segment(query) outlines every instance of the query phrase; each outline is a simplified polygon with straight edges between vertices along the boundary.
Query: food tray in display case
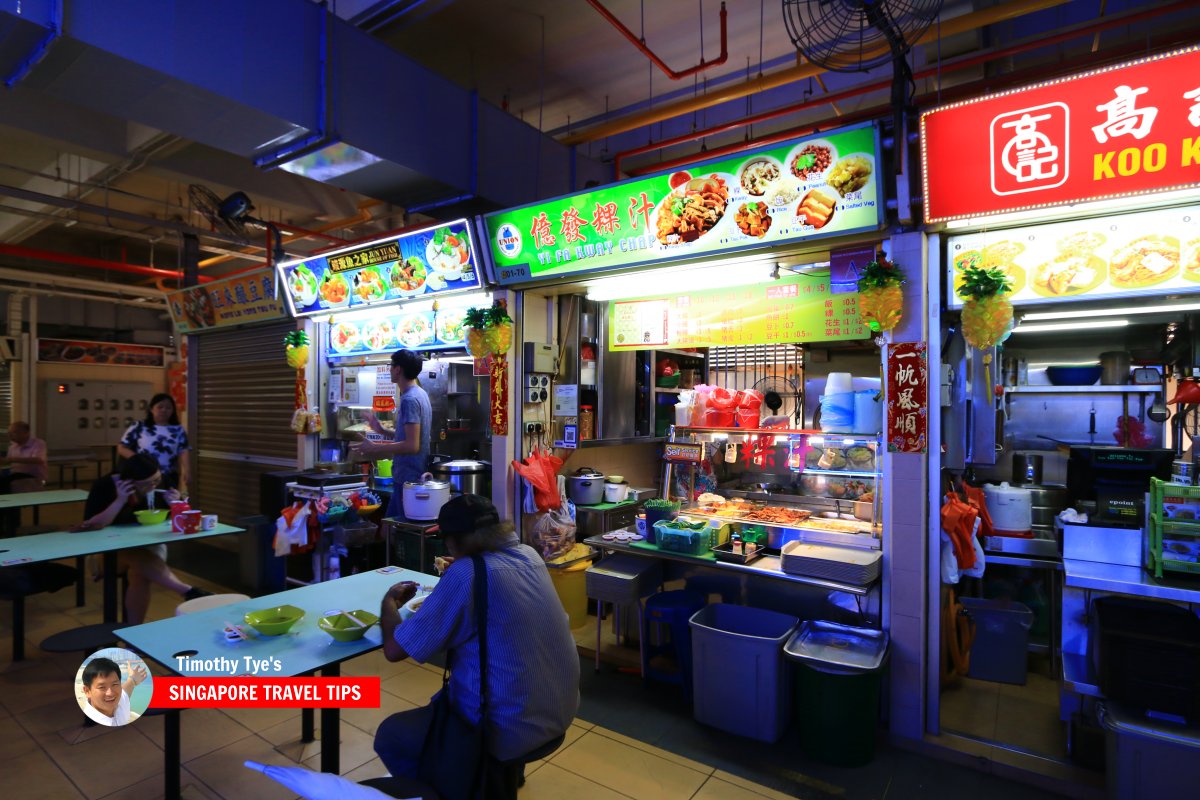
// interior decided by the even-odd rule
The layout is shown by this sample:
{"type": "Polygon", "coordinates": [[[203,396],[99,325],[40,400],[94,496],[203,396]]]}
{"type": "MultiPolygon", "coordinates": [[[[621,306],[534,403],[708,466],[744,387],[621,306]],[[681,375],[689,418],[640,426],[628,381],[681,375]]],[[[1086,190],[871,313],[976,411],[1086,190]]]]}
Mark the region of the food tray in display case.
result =
{"type": "Polygon", "coordinates": [[[797,540],[872,549],[881,548],[879,474],[881,448],[878,435],[845,434],[799,429],[757,429],[690,427],[677,426],[672,430],[668,445],[663,484],[672,499],[684,501],[679,514],[725,521],[736,527],[761,526],[768,531],[767,547],[776,551],[788,542],[797,540]]]}

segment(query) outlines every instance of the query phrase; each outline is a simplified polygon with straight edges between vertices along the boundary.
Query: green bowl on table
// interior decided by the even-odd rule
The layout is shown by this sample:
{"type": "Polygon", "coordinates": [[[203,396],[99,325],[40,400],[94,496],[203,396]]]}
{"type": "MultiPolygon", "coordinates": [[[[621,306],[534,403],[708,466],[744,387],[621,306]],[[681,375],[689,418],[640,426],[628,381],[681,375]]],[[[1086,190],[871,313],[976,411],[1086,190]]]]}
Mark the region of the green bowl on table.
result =
{"type": "Polygon", "coordinates": [[[169,513],[169,509],[158,509],[152,510],[144,509],[133,512],[139,524],[144,525],[156,525],[165,522],[169,513]]]}
{"type": "Polygon", "coordinates": [[[292,628],[306,614],[303,610],[291,605],[283,605],[275,607],[247,613],[244,616],[244,622],[260,634],[267,636],[282,635],[292,628]]]}
{"type": "Polygon", "coordinates": [[[359,640],[365,635],[368,629],[379,621],[379,617],[371,612],[363,610],[348,611],[331,613],[321,617],[318,622],[318,627],[339,642],[347,642],[359,640]]]}

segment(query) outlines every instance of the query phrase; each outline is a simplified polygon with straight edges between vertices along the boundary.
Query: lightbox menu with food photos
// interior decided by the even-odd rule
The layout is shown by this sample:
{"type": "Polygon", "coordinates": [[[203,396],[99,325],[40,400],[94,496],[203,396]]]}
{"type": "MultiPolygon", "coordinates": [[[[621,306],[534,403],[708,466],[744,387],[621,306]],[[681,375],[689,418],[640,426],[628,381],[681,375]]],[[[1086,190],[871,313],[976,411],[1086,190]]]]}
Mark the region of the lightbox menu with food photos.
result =
{"type": "Polygon", "coordinates": [[[589,192],[495,213],[485,218],[498,283],[517,284],[563,275],[575,276],[709,255],[737,254],[810,239],[878,229],[882,219],[882,194],[877,130],[872,124],[835,130],[654,175],[595,188],[589,192]]]}
{"type": "Polygon", "coordinates": [[[308,259],[280,263],[279,268],[290,312],[299,317],[366,307],[396,304],[406,300],[426,298],[479,288],[482,281],[467,219],[460,219],[402,235],[328,252],[308,259]]]}
{"type": "Polygon", "coordinates": [[[1200,207],[1195,206],[1098,217],[1074,221],[947,237],[947,257],[950,283],[955,289],[949,306],[958,308],[964,304],[958,292],[965,267],[998,267],[1012,280],[1011,302],[1015,305],[1147,295],[1173,294],[1200,291],[1200,207]]]}
{"type": "Polygon", "coordinates": [[[468,308],[461,307],[435,311],[398,311],[390,315],[383,311],[373,319],[336,321],[329,325],[329,357],[334,358],[391,352],[400,348],[415,350],[437,350],[464,346],[466,338],[464,321],[468,308]]]}

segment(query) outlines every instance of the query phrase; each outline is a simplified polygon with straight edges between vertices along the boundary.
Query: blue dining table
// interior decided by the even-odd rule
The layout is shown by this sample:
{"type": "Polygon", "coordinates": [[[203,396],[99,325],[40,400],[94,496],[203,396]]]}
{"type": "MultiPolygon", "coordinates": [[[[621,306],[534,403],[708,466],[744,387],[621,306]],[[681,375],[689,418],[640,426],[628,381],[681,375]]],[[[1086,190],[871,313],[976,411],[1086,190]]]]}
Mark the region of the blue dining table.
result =
{"type": "MultiPolygon", "coordinates": [[[[185,534],[173,532],[168,521],[157,525],[112,525],[98,530],[79,532],[59,531],[0,539],[0,568],[98,554],[103,556],[104,566],[103,589],[103,615],[105,623],[116,623],[118,616],[117,580],[117,554],[122,550],[142,547],[244,532],[243,528],[218,523],[214,529],[185,534]]],[[[13,660],[18,661],[24,658],[24,597],[18,595],[13,597],[13,660]]]]}
{"type": "Polygon", "coordinates": [[[0,510],[85,501],[88,495],[85,491],[78,489],[60,489],[29,492],[20,492],[0,495],[0,510]]]}
{"type": "MultiPolygon", "coordinates": [[[[178,676],[230,675],[229,672],[195,670],[191,666],[222,657],[237,660],[239,677],[252,674],[246,667],[245,656],[259,662],[276,658],[283,667],[279,672],[258,674],[276,677],[297,677],[319,673],[326,677],[340,676],[340,663],[382,647],[380,626],[372,626],[360,640],[340,643],[318,628],[318,620],[329,611],[368,610],[375,614],[386,591],[400,581],[413,581],[426,588],[436,585],[438,577],[390,566],[321,583],[313,584],[199,612],[116,630],[121,640],[178,676]],[[225,623],[243,624],[244,614],[287,604],[302,609],[306,614],[287,633],[276,636],[259,635],[246,626],[252,638],[230,643],[224,636],[225,623]]],[[[167,709],[165,716],[165,798],[172,800],[180,797],[180,709],[167,709]]],[[[340,773],[340,709],[321,708],[321,771],[340,773]]],[[[314,741],[312,709],[303,709],[301,741],[314,741]]]]}

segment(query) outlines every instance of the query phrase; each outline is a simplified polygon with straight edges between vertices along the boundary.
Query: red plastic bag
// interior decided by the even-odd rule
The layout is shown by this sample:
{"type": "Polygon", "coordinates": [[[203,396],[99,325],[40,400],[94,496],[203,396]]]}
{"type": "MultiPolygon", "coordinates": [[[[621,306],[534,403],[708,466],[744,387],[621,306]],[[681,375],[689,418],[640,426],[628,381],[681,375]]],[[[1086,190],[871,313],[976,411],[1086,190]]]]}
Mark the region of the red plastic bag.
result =
{"type": "Polygon", "coordinates": [[[720,410],[732,410],[735,405],[735,395],[724,388],[717,387],[713,389],[708,398],[708,407],[720,410]]]}

